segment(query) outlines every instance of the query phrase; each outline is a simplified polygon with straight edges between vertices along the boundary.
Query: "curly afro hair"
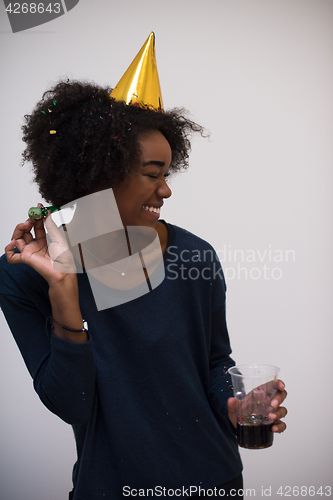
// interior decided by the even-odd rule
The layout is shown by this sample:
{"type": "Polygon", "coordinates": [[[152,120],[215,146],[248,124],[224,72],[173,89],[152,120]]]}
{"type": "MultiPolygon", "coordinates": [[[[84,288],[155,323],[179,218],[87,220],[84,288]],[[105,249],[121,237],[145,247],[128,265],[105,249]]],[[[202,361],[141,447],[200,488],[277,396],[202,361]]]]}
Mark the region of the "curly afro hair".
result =
{"type": "Polygon", "coordinates": [[[164,112],[157,112],[116,101],[109,97],[110,89],[99,87],[94,84],[77,81],[61,81],[45,93],[32,114],[25,116],[25,123],[22,127],[23,137],[26,147],[23,153],[24,160],[32,162],[35,180],[44,199],[54,205],[60,206],[93,192],[118,185],[136,168],[140,160],[139,139],[140,134],[156,130],[161,132],[169,142],[172,152],[171,172],[187,168],[189,152],[191,147],[189,139],[192,132],[200,132],[203,136],[203,128],[183,116],[183,110],[175,109],[164,112]]]}

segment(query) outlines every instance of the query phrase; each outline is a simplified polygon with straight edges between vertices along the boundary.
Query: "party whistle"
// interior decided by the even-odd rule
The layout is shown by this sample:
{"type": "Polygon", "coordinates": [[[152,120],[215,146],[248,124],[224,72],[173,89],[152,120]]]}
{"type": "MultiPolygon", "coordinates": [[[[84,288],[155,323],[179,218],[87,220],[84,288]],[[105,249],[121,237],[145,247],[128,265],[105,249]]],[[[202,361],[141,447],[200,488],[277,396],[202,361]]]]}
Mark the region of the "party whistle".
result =
{"type": "Polygon", "coordinates": [[[34,222],[46,218],[50,209],[51,214],[52,213],[61,209],[57,206],[51,206],[49,207],[31,207],[28,212],[28,216],[30,220],[34,222]]]}

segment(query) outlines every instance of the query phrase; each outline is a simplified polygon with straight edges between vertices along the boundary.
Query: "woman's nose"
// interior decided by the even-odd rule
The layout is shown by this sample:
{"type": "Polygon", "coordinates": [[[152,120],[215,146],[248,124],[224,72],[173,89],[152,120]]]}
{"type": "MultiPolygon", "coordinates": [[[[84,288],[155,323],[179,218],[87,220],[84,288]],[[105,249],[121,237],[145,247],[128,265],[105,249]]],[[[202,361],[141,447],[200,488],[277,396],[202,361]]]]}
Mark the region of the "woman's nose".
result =
{"type": "Polygon", "coordinates": [[[169,186],[164,178],[163,179],[161,182],[161,184],[158,188],[158,195],[164,198],[168,198],[171,196],[172,192],[169,186]]]}

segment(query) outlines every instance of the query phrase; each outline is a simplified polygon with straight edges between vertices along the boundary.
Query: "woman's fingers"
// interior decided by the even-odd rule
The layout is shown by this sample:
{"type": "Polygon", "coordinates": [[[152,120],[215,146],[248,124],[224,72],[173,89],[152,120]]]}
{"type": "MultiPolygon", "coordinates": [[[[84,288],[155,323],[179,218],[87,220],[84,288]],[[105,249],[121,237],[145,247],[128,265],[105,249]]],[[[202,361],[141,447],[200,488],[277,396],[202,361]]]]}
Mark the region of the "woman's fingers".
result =
{"type": "Polygon", "coordinates": [[[275,409],[276,408],[285,400],[287,396],[287,391],[285,390],[281,390],[283,391],[280,391],[276,394],[271,402],[271,406],[275,409]]]}
{"type": "Polygon", "coordinates": [[[33,239],[31,232],[33,225],[30,221],[25,221],[25,222],[18,224],[15,228],[12,236],[12,240],[9,245],[5,248],[5,252],[8,260],[8,257],[11,262],[17,262],[21,260],[20,256],[14,252],[15,246],[19,252],[22,252],[25,246],[30,243],[33,239]]]}
{"type": "Polygon", "coordinates": [[[271,429],[273,433],[274,432],[276,433],[280,433],[284,431],[285,431],[286,427],[287,427],[285,423],[279,420],[278,420],[276,421],[275,421],[271,429]]]}
{"type": "Polygon", "coordinates": [[[284,407],[279,407],[276,411],[270,412],[268,416],[270,420],[275,420],[283,418],[287,415],[288,412],[286,408],[284,407]]]}
{"type": "Polygon", "coordinates": [[[29,241],[32,239],[31,230],[34,224],[30,221],[25,221],[25,222],[18,224],[15,228],[12,236],[12,240],[25,239],[28,235],[29,241]]]}
{"type": "Polygon", "coordinates": [[[39,227],[39,236],[43,238],[35,241],[31,231],[35,227],[35,223],[29,220],[28,220],[17,225],[14,230],[12,237],[12,241],[5,247],[5,252],[8,262],[15,263],[26,262],[31,255],[46,247],[45,230],[41,231],[39,227]],[[19,253],[15,252],[15,248],[17,249],[19,253]]]}
{"type": "Polygon", "coordinates": [[[44,226],[44,222],[42,218],[34,223],[34,227],[35,239],[37,240],[41,240],[46,239],[46,234],[44,226]]]}
{"type": "Polygon", "coordinates": [[[286,398],[287,394],[287,392],[285,390],[285,385],[283,381],[279,379],[277,382],[278,382],[278,384],[277,388],[279,392],[280,393],[284,393],[286,398]]]}
{"type": "Polygon", "coordinates": [[[65,237],[50,217],[45,218],[47,219],[33,222],[29,220],[17,225],[14,230],[12,240],[5,248],[5,252],[8,262],[13,264],[24,263],[30,266],[34,269],[49,282],[53,283],[63,279],[65,274],[77,272],[74,258],[69,248],[65,237]],[[51,242],[48,242],[46,236],[46,228],[48,231],[51,242]],[[32,234],[32,228],[34,227],[35,239],[32,234]]]}
{"type": "Polygon", "coordinates": [[[16,241],[14,238],[5,248],[5,254],[8,262],[11,263],[16,263],[20,262],[21,258],[21,254],[15,253],[14,248],[15,250],[16,245],[16,241]]]}
{"type": "Polygon", "coordinates": [[[51,241],[48,245],[49,254],[52,260],[53,269],[59,272],[64,273],[76,273],[77,271],[74,259],[72,254],[69,248],[65,237],[62,231],[61,232],[49,215],[45,220],[45,226],[48,232],[51,241]]]}
{"type": "Polygon", "coordinates": [[[285,423],[281,419],[285,417],[289,411],[284,407],[280,406],[287,396],[287,392],[285,389],[285,385],[283,381],[279,380],[277,382],[277,387],[278,391],[271,402],[272,412],[269,413],[268,418],[273,421],[272,432],[278,433],[282,433],[287,427],[285,423]]]}
{"type": "Polygon", "coordinates": [[[51,239],[52,243],[62,244],[63,246],[68,248],[68,245],[66,240],[55,223],[54,222],[50,214],[49,214],[45,220],[44,221],[45,226],[48,232],[48,234],[51,239]]]}
{"type": "Polygon", "coordinates": [[[280,406],[287,396],[287,392],[285,389],[285,384],[280,380],[278,380],[278,391],[271,402],[273,410],[270,414],[269,412],[268,418],[273,421],[272,431],[278,433],[283,432],[286,428],[286,423],[280,420],[286,416],[288,412],[285,407],[280,406]]]}

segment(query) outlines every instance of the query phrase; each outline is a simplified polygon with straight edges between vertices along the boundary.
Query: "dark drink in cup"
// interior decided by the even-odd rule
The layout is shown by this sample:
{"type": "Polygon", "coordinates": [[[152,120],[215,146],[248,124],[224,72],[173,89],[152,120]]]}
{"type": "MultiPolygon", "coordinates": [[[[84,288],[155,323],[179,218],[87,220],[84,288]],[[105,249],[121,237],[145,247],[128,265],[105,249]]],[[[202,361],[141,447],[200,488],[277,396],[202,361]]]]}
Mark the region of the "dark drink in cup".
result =
{"type": "Polygon", "coordinates": [[[261,416],[248,415],[244,415],[239,418],[237,424],[237,440],[239,446],[250,449],[260,449],[270,447],[273,443],[273,432],[271,430],[273,423],[261,416]]]}

